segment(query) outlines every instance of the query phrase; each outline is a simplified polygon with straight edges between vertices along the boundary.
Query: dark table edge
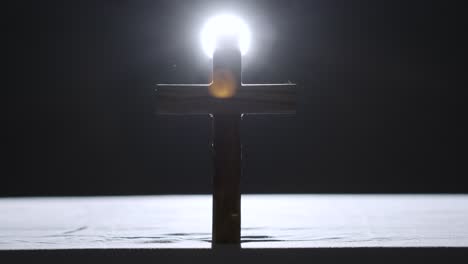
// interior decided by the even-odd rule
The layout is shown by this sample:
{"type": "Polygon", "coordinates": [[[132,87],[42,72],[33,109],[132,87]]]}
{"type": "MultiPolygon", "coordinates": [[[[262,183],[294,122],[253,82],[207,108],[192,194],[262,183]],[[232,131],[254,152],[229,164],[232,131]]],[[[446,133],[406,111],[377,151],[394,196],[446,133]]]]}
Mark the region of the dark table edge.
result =
{"type": "Polygon", "coordinates": [[[246,249],[232,248],[210,249],[63,249],[41,250],[0,250],[0,263],[97,263],[101,262],[108,263],[239,263],[348,263],[468,263],[468,247],[363,247],[356,248],[288,248],[274,249],[252,248],[246,249]]]}

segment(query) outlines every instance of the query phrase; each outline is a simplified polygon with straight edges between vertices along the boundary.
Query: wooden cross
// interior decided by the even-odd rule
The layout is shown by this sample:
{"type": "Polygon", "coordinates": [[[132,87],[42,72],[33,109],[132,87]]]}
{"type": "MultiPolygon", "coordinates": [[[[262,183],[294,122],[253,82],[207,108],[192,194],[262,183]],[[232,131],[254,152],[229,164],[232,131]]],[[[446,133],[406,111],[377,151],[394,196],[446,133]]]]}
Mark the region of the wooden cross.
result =
{"type": "Polygon", "coordinates": [[[284,84],[243,84],[241,77],[241,54],[239,48],[232,45],[235,41],[226,41],[215,50],[213,57],[212,84],[158,84],[157,93],[157,114],[209,114],[212,120],[212,136],[211,147],[213,152],[214,174],[212,181],[213,187],[213,211],[212,234],[212,245],[227,244],[240,245],[241,216],[240,203],[241,199],[240,192],[241,166],[242,159],[240,133],[240,122],[243,115],[253,113],[259,114],[295,113],[296,96],[295,85],[290,83],[284,84]]]}

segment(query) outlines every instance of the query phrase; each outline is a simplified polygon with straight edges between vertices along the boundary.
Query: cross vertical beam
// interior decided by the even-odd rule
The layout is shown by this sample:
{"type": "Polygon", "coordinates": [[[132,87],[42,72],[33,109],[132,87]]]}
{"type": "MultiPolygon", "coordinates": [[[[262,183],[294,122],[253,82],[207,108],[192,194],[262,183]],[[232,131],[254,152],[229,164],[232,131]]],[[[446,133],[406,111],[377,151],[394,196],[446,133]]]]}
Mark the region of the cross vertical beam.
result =
{"type": "MultiPolygon", "coordinates": [[[[240,117],[241,113],[236,109],[219,107],[212,115],[213,119],[214,174],[212,179],[213,195],[212,236],[213,245],[226,244],[233,244],[240,245],[241,227],[241,212],[240,208],[241,198],[240,186],[241,172],[241,157],[240,124],[240,117]]],[[[214,52],[213,57],[213,81],[209,88],[210,94],[214,97],[222,100],[221,103],[233,97],[241,87],[241,55],[239,49],[231,45],[236,41],[230,41],[214,52]]]]}
{"type": "Polygon", "coordinates": [[[213,138],[214,166],[215,172],[212,179],[213,189],[213,214],[212,235],[213,245],[222,244],[240,244],[240,238],[241,216],[240,205],[241,201],[240,190],[241,166],[240,120],[240,116],[236,114],[222,114],[213,116],[213,138]]]}

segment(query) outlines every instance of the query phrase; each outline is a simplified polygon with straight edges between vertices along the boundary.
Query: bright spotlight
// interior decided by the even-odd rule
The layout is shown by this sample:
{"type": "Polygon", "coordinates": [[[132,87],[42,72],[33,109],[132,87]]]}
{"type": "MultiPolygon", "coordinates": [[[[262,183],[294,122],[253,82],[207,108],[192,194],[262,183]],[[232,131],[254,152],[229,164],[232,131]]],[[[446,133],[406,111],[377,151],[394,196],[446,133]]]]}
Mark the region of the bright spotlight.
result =
{"type": "Polygon", "coordinates": [[[220,39],[228,37],[237,40],[240,51],[242,55],[246,54],[249,48],[251,40],[251,34],[249,29],[246,23],[241,19],[235,16],[231,15],[219,15],[208,20],[205,24],[201,32],[201,39],[203,51],[211,58],[217,46],[220,39]]]}

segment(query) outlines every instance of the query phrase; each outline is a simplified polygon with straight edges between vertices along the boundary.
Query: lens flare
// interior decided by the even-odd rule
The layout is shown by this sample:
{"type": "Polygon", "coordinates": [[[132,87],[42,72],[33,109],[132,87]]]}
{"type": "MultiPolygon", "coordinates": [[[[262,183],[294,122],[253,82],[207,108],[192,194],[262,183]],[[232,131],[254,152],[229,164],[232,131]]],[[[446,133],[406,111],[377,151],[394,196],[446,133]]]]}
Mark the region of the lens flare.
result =
{"type": "Polygon", "coordinates": [[[251,34],[249,29],[247,25],[243,20],[238,17],[231,15],[220,15],[212,18],[205,23],[201,32],[201,39],[203,51],[211,58],[217,46],[219,39],[227,37],[236,39],[239,48],[242,55],[246,54],[249,48],[251,40],[251,34]]]}
{"type": "Polygon", "coordinates": [[[209,92],[211,96],[216,98],[225,99],[230,98],[234,96],[236,92],[238,84],[234,76],[231,71],[225,70],[218,70],[213,73],[213,81],[209,88],[209,92]]]}

